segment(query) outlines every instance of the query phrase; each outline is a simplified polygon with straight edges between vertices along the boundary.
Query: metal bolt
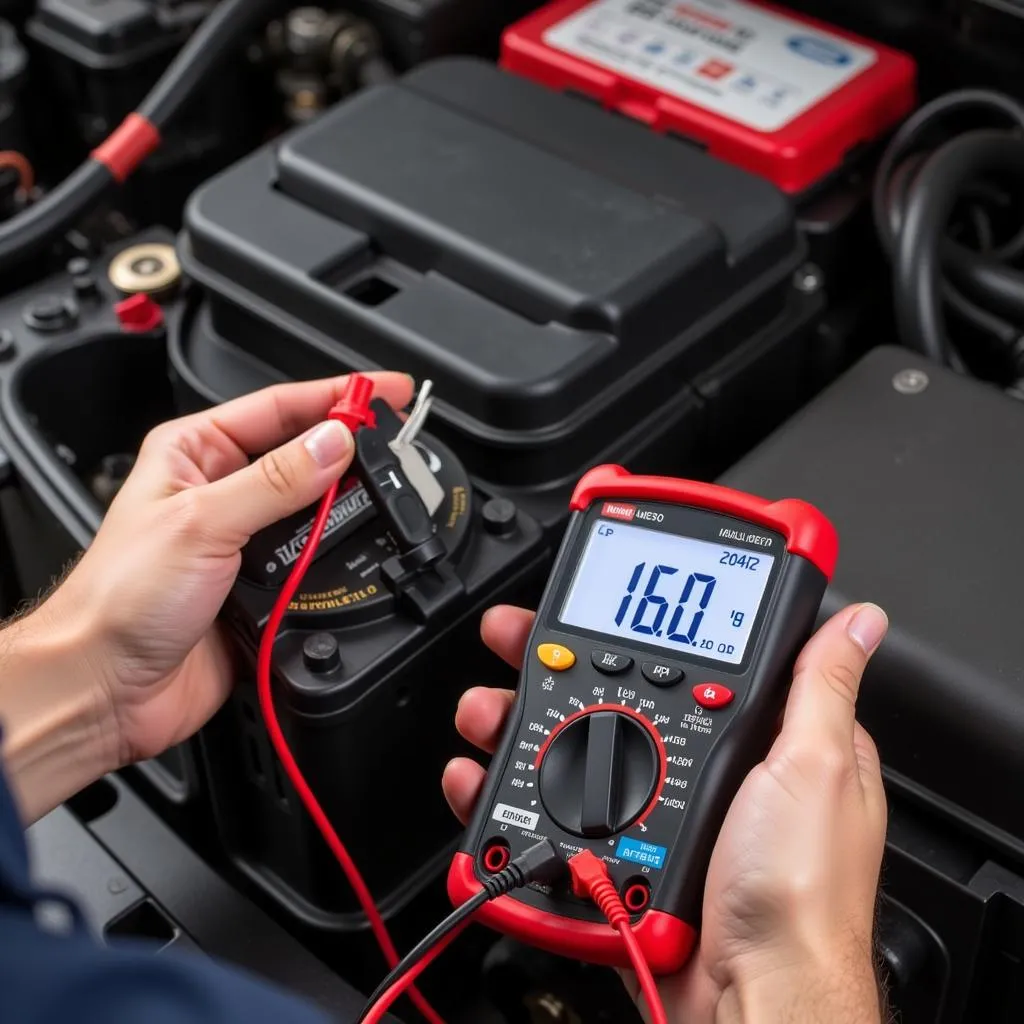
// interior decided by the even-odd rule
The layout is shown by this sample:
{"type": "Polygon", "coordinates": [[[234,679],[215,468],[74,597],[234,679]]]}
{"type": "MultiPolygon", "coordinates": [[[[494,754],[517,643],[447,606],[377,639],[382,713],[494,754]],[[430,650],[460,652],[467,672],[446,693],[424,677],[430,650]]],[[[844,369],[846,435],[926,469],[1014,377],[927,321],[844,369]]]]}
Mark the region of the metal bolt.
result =
{"type": "Polygon", "coordinates": [[[808,263],[800,268],[794,276],[794,287],[803,294],[812,295],[820,291],[824,284],[824,277],[820,268],[816,264],[808,263]]]}
{"type": "Polygon", "coordinates": [[[894,376],[892,381],[894,389],[901,394],[908,395],[921,394],[928,386],[930,381],[928,376],[925,372],[918,369],[906,369],[899,372],[894,376]]]}

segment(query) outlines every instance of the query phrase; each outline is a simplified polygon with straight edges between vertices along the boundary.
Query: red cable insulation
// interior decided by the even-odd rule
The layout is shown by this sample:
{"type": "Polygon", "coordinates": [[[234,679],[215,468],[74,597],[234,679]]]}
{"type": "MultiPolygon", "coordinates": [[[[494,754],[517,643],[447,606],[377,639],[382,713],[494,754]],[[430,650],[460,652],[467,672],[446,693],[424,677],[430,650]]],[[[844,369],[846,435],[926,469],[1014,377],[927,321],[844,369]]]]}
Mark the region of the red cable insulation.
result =
{"type": "MultiPolygon", "coordinates": [[[[325,530],[340,485],[336,481],[323,497],[315,521],[300,555],[279,594],[262,635],[257,660],[257,689],[262,716],[272,744],[288,778],[343,871],[360,904],[389,968],[395,968],[400,959],[387,927],[357,866],[336,832],[304,777],[289,747],[280,726],[273,703],[272,688],[272,657],[275,640],[292,601],[315,555],[325,530]]],[[[413,988],[408,995],[430,1024],[444,1024],[443,1020],[417,989],[413,988]]],[[[405,983],[399,995],[421,971],[413,970],[401,980],[405,983]]],[[[445,942],[420,964],[425,967],[448,942],[445,942]]]]}
{"type": "Polygon", "coordinates": [[[642,950],[627,920],[617,928],[623,940],[639,982],[641,993],[651,1014],[651,1024],[668,1024],[667,1015],[655,980],[642,950]]]}
{"type": "Polygon", "coordinates": [[[607,864],[588,849],[570,858],[568,863],[573,882],[573,890],[576,895],[591,899],[621,937],[639,982],[641,992],[649,1010],[651,1024],[668,1024],[668,1018],[656,983],[645,955],[632,930],[630,916],[608,872],[607,864]]]}
{"type": "Polygon", "coordinates": [[[22,153],[12,150],[2,150],[0,154],[0,168],[11,168],[17,171],[19,178],[19,189],[25,194],[31,193],[35,183],[35,176],[32,164],[22,153]]]}
{"type": "MultiPolygon", "coordinates": [[[[412,985],[416,979],[462,932],[472,921],[472,917],[462,922],[425,954],[408,972],[397,979],[381,996],[363,1019],[361,1024],[380,1024],[389,1009],[412,985]]],[[[417,990],[412,989],[411,996],[417,990]]]]}
{"type": "Polygon", "coordinates": [[[162,140],[160,130],[141,114],[133,112],[101,143],[90,153],[91,159],[103,164],[118,183],[122,184],[152,152],[159,148],[162,140]]]}

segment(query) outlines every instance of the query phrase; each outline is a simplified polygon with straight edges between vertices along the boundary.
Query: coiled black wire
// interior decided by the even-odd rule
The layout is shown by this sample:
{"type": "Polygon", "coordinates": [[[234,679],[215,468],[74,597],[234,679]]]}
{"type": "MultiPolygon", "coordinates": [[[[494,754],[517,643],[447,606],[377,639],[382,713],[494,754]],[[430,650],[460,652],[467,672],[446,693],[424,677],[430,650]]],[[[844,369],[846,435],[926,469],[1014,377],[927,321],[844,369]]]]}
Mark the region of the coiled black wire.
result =
{"type": "Polygon", "coordinates": [[[1008,233],[1004,221],[1013,216],[1012,199],[1024,199],[1024,184],[1014,196],[1006,194],[1006,182],[1024,182],[1024,107],[1006,95],[986,90],[962,90],[929,102],[904,123],[883,154],[874,188],[874,215],[877,232],[891,264],[898,331],[904,344],[962,372],[981,373],[1007,385],[1018,398],[1024,395],[1024,272],[1016,265],[1024,254],[1024,228],[1008,233]],[[1006,126],[965,131],[936,146],[933,137],[941,123],[966,114],[982,115],[981,122],[1006,121],[1006,126]],[[953,341],[948,326],[950,312],[960,323],[963,332],[985,340],[972,351],[953,341]]]}

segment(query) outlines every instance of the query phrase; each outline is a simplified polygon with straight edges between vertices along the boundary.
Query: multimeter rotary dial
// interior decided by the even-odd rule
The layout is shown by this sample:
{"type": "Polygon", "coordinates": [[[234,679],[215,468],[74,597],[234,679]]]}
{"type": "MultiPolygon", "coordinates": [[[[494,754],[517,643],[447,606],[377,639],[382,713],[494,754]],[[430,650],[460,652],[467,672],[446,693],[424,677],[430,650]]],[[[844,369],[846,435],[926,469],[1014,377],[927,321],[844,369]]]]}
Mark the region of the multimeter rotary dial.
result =
{"type": "Polygon", "coordinates": [[[567,832],[587,838],[606,838],[629,828],[651,804],[660,779],[662,768],[659,749],[649,730],[637,717],[610,707],[602,706],[573,717],[551,735],[541,757],[538,786],[545,809],[554,821],[567,832]]]}

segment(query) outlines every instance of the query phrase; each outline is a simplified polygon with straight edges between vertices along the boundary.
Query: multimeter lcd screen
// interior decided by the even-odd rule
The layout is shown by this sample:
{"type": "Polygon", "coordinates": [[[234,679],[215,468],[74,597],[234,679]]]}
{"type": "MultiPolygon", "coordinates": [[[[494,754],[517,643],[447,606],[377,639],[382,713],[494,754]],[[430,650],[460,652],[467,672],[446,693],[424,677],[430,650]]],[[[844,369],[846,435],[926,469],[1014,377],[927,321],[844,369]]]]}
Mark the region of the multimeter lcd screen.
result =
{"type": "Polygon", "coordinates": [[[631,639],[732,664],[742,663],[776,558],[767,554],[605,520],[596,521],[559,617],[564,624],[595,632],[631,639]]]}

